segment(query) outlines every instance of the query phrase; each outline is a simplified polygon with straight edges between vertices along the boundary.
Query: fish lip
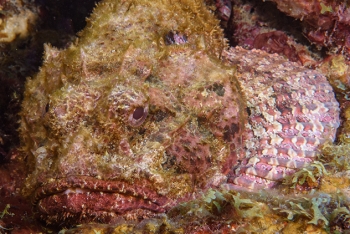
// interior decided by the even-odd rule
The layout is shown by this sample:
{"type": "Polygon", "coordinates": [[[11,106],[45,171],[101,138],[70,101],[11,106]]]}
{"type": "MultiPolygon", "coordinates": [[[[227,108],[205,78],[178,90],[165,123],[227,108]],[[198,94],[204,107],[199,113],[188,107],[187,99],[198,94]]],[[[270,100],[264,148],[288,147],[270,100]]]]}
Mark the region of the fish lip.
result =
{"type": "Polygon", "coordinates": [[[77,176],[68,176],[64,178],[55,179],[44,184],[36,189],[33,195],[32,200],[32,204],[36,205],[42,200],[48,197],[56,195],[72,193],[83,193],[87,194],[93,192],[112,193],[119,194],[125,196],[131,196],[136,198],[145,200],[159,206],[160,210],[166,210],[170,203],[172,199],[170,199],[165,196],[158,194],[150,182],[146,180],[142,181],[137,181],[140,186],[136,186],[128,182],[117,180],[108,181],[89,176],[83,176],[79,175],[77,176]]]}

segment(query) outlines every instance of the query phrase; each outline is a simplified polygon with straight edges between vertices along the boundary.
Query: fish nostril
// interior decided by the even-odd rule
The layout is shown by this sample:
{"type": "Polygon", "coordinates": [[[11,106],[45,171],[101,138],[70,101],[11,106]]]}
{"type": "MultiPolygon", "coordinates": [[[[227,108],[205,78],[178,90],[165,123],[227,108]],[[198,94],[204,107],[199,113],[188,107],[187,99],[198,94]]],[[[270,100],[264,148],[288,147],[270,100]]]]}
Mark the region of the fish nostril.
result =
{"type": "Polygon", "coordinates": [[[187,43],[187,36],[184,34],[180,33],[176,31],[169,31],[165,36],[165,44],[167,45],[171,45],[176,44],[174,45],[179,45],[187,43]]]}
{"type": "Polygon", "coordinates": [[[47,113],[49,111],[50,107],[49,103],[47,103],[45,107],[45,113],[47,113]]]}

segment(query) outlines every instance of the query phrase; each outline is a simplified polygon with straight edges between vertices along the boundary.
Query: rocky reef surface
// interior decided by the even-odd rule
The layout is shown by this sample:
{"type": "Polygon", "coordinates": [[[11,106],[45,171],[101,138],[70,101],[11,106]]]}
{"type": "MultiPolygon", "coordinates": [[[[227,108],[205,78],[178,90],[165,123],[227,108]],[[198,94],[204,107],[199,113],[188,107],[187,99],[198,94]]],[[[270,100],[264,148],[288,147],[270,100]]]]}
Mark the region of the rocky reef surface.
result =
{"type": "MultiPolygon", "coordinates": [[[[325,75],[333,86],[346,81],[346,72],[335,72],[335,66],[345,71],[348,63],[346,53],[333,55],[316,66],[317,53],[298,43],[287,44],[295,39],[280,30],[256,35],[252,46],[263,50],[246,50],[241,47],[229,48],[223,29],[230,40],[230,9],[239,6],[239,2],[219,1],[214,4],[186,0],[173,3],[166,1],[102,1],[89,19],[86,29],[79,33],[78,39],[64,50],[46,44],[43,64],[39,73],[27,82],[22,106],[20,136],[22,140],[21,157],[12,152],[13,167],[29,169],[22,193],[32,202],[36,217],[47,228],[55,230],[79,226],[61,233],[121,232],[180,233],[257,232],[268,233],[301,230],[309,232],[341,231],[349,228],[347,157],[347,121],[343,123],[338,139],[339,145],[332,145],[340,122],[339,114],[347,116],[346,93],[343,88],[337,94],[341,109],[335,99],[335,94],[325,75]],[[216,11],[221,19],[221,23],[212,15],[216,11]],[[313,66],[319,70],[305,68],[301,65],[313,66]],[[327,170],[335,173],[330,177],[327,170]]],[[[13,188],[22,186],[25,174],[18,169],[18,182],[13,188]]],[[[1,219],[13,215],[10,205],[2,211],[1,219]]],[[[1,226],[5,231],[12,228],[5,221],[1,226]]],[[[10,176],[10,180],[16,178],[16,172],[10,176]]],[[[4,186],[2,191],[8,191],[9,186],[4,186]]]]}

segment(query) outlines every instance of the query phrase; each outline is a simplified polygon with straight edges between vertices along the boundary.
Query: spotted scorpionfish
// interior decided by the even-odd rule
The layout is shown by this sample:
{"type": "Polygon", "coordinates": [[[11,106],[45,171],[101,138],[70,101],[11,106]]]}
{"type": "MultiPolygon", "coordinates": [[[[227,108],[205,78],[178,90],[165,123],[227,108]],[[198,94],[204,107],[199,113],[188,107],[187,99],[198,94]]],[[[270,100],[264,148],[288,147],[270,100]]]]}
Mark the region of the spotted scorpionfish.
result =
{"type": "Polygon", "coordinates": [[[189,200],[201,191],[225,184],[247,189],[267,189],[277,185],[285,176],[290,175],[314,160],[319,145],[328,140],[334,140],[339,121],[339,109],[331,87],[323,75],[290,62],[275,54],[271,55],[259,50],[248,51],[242,48],[228,48],[218,21],[200,1],[186,0],[131,0],[127,1],[105,0],[96,7],[86,26],[75,43],[65,50],[59,50],[48,45],[45,49],[44,62],[39,73],[28,80],[22,108],[20,132],[24,150],[28,155],[29,174],[24,191],[32,200],[39,218],[49,225],[71,225],[93,221],[109,224],[118,218],[141,219],[165,212],[178,203],[189,200]]]}

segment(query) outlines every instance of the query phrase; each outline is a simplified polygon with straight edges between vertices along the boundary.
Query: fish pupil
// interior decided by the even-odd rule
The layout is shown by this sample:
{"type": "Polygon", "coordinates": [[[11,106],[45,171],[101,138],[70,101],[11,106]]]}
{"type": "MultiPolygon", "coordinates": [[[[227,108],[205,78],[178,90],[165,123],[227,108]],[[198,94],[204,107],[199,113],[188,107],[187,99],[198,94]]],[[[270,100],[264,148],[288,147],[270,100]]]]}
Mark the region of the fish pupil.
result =
{"type": "Polygon", "coordinates": [[[144,113],[144,108],[142,107],[138,107],[134,110],[133,114],[133,118],[136,120],[138,120],[143,117],[144,113]]]}

